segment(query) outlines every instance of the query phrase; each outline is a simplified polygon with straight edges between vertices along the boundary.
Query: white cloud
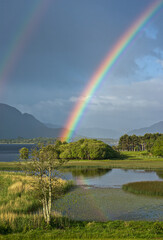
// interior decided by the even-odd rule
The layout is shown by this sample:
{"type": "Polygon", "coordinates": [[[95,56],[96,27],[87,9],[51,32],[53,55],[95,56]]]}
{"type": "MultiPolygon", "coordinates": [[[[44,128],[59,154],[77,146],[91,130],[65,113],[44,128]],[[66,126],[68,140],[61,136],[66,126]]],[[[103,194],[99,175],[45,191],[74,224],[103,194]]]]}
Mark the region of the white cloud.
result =
{"type": "Polygon", "coordinates": [[[135,109],[145,109],[143,110],[147,111],[147,109],[151,110],[154,108],[160,109],[161,111],[163,99],[162,91],[163,93],[163,80],[156,79],[152,79],[148,81],[139,82],[135,82],[129,85],[121,85],[111,86],[104,90],[103,95],[97,96],[95,96],[92,98],[88,107],[93,110],[96,111],[100,110],[101,111],[119,111],[117,110],[123,111],[121,110],[127,111],[135,109]]]}
{"type": "Polygon", "coordinates": [[[163,69],[163,60],[158,59],[157,61],[162,67],[163,69]]]}
{"type": "MultiPolygon", "coordinates": [[[[163,79],[151,79],[151,80],[139,82],[134,82],[127,85],[111,85],[106,86],[98,92],[91,98],[86,110],[83,115],[82,121],[83,127],[92,126],[101,126],[115,129],[116,128],[130,128],[143,127],[150,124],[163,119],[162,105],[163,99],[163,79]]],[[[73,96],[67,99],[57,99],[53,100],[41,101],[35,104],[31,105],[20,105],[14,106],[23,112],[27,112],[33,114],[37,118],[43,122],[49,122],[63,125],[72,110],[77,101],[84,101],[87,99],[84,97],[79,97],[73,96]]]]}
{"type": "Polygon", "coordinates": [[[90,98],[90,96],[85,96],[87,97],[82,96],[78,97],[73,96],[69,98],[69,101],[73,103],[80,101],[84,102],[86,100],[90,98]]]}
{"type": "Polygon", "coordinates": [[[158,32],[158,28],[155,26],[150,24],[149,26],[148,24],[148,26],[144,28],[144,31],[147,37],[151,39],[156,40],[157,38],[158,32]]]}

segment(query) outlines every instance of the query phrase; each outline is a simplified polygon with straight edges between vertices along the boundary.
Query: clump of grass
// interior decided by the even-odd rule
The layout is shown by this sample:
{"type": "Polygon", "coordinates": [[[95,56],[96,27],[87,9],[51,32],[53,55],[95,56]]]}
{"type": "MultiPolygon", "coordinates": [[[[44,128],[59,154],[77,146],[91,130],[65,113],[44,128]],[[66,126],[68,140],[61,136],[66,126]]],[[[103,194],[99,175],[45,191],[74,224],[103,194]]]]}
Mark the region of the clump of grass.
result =
{"type": "Polygon", "coordinates": [[[125,184],[123,185],[122,189],[129,192],[137,194],[141,194],[153,196],[163,196],[163,181],[144,181],[142,182],[136,182],[125,184]]]}

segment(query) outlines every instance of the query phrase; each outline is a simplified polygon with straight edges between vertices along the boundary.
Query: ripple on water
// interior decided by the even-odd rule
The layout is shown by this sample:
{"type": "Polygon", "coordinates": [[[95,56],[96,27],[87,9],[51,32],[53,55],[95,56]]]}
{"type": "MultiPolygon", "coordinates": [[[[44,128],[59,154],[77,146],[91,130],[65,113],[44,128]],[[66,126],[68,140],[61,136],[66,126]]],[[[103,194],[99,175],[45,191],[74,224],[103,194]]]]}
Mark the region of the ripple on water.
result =
{"type": "Polygon", "coordinates": [[[77,187],[71,191],[62,198],[55,201],[53,206],[54,210],[61,212],[65,216],[67,216],[73,219],[80,220],[97,221],[120,220],[156,220],[163,221],[163,198],[159,197],[142,196],[129,193],[125,192],[121,189],[105,188],[91,188],[87,189],[85,188],[77,187]]]}

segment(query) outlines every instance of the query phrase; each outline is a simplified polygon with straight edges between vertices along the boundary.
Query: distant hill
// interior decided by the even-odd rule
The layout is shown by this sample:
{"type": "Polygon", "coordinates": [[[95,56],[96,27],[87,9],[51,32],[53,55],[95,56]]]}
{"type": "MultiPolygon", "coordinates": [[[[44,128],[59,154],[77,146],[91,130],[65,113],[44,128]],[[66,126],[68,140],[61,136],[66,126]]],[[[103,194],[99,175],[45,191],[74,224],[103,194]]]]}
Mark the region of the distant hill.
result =
{"type": "Polygon", "coordinates": [[[104,138],[99,138],[96,140],[100,140],[107,144],[111,146],[115,146],[118,145],[118,141],[119,143],[118,139],[104,138]]]}
{"type": "Polygon", "coordinates": [[[137,129],[130,131],[126,134],[130,135],[134,135],[132,134],[139,135],[143,135],[147,133],[163,133],[163,121],[161,121],[159,122],[154,124],[148,127],[137,129]]]}
{"type": "Polygon", "coordinates": [[[6,104],[4,104],[0,103],[0,139],[5,139],[21,137],[25,138],[46,137],[58,137],[60,132],[61,132],[61,128],[49,128],[39,121],[33,116],[30,114],[25,113],[23,114],[18,110],[17,109],[6,104]]]}
{"type": "Polygon", "coordinates": [[[110,129],[98,128],[82,128],[77,131],[77,134],[91,138],[109,138],[118,139],[122,134],[122,133],[115,130],[110,129]]]}
{"type": "Polygon", "coordinates": [[[49,128],[62,128],[62,126],[57,124],[48,123],[44,123],[45,126],[49,128]]]}

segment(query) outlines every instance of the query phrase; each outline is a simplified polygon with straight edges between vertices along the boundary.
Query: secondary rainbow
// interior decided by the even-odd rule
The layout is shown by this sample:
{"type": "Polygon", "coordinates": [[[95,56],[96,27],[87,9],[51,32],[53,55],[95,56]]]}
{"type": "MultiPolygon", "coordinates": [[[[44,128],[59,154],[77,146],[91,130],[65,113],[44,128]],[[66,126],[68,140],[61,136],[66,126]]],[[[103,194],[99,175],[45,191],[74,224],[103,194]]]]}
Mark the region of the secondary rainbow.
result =
{"type": "Polygon", "coordinates": [[[85,88],[71,113],[67,121],[63,130],[60,135],[60,138],[65,141],[70,141],[71,137],[72,139],[73,132],[76,128],[79,122],[80,121],[85,109],[93,95],[106,75],[111,69],[116,62],[135,37],[140,31],[156,13],[160,10],[163,5],[163,1],[161,0],[157,0],[152,3],[137,19],[121,37],[113,47],[92,77],[85,88]]]}
{"type": "Polygon", "coordinates": [[[5,55],[2,62],[0,64],[0,89],[2,92],[2,84],[4,84],[7,80],[15,68],[18,61],[23,53],[23,51],[29,40],[32,34],[40,22],[40,21],[48,7],[51,0],[40,0],[35,3],[36,4],[31,4],[31,9],[30,11],[24,19],[23,23],[21,23],[21,25],[20,29],[16,32],[14,37],[11,42],[5,55]]]}

